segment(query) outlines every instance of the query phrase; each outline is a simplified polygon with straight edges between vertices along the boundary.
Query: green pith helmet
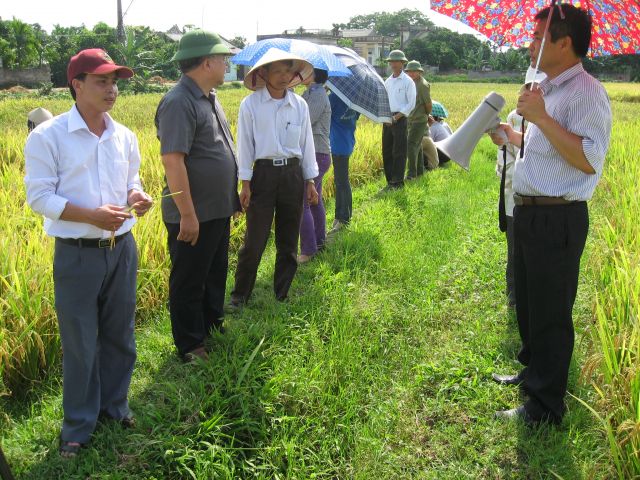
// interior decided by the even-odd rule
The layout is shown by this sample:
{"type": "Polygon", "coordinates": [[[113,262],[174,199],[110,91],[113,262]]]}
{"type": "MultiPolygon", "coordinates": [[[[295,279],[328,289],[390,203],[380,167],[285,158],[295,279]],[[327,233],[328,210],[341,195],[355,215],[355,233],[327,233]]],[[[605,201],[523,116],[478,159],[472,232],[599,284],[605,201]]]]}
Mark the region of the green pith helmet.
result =
{"type": "Polygon", "coordinates": [[[386,62],[395,61],[401,61],[406,63],[408,61],[404,53],[400,50],[394,50],[389,53],[388,59],[387,57],[386,62]]]}
{"type": "Polygon", "coordinates": [[[409,61],[405,67],[405,71],[418,71],[422,73],[424,72],[424,70],[421,65],[419,61],[415,60],[411,60],[413,61],[409,61]]]}
{"type": "Polygon", "coordinates": [[[232,55],[230,49],[224,44],[222,40],[217,34],[199,29],[195,29],[184,34],[180,40],[177,52],[173,57],[171,61],[178,61],[205,56],[217,54],[224,55],[232,55]]]}

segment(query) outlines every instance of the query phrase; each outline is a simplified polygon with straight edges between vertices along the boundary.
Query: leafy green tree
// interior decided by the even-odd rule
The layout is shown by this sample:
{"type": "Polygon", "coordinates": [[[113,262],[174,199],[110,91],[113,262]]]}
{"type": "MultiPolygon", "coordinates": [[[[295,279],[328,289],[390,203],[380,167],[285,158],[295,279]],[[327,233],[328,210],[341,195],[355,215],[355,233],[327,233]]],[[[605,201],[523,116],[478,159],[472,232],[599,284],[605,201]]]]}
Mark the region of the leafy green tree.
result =
{"type": "Polygon", "coordinates": [[[86,29],[84,25],[80,27],[63,27],[59,25],[55,25],[50,36],[50,41],[45,48],[45,57],[50,66],[52,79],[53,84],[58,87],[67,86],[66,72],[68,63],[70,58],[83,48],[90,48],[95,46],[95,42],[89,47],[86,46],[93,33],[86,29]]]}
{"type": "Polygon", "coordinates": [[[247,40],[245,37],[241,36],[235,36],[235,37],[229,40],[229,42],[233,45],[238,48],[244,48],[247,44],[247,40]]]}
{"type": "Polygon", "coordinates": [[[342,24],[334,24],[334,28],[338,27],[342,29],[375,29],[379,34],[387,36],[394,36],[399,34],[404,28],[414,26],[424,27],[430,30],[434,25],[427,16],[417,9],[402,9],[396,12],[377,12],[369,14],[359,15],[350,18],[349,22],[342,24]]]}
{"type": "Polygon", "coordinates": [[[39,39],[33,27],[32,26],[17,19],[13,19],[2,23],[0,39],[0,55],[2,55],[2,63],[5,68],[25,68],[37,66],[40,62],[39,47],[39,39]]]}

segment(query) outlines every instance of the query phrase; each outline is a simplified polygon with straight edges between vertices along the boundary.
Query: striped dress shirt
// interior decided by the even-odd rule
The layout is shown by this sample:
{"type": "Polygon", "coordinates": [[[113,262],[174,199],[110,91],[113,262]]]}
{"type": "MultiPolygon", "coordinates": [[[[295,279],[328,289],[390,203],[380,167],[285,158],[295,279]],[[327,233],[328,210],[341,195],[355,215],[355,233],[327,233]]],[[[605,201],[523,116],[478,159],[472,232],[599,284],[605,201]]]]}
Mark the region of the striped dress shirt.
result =
{"type": "Polygon", "coordinates": [[[596,174],[587,174],[572,166],[561,156],[536,125],[529,123],[526,131],[524,157],[516,160],[514,168],[513,189],[519,195],[559,197],[572,201],[585,201],[590,199],[602,174],[605,157],[609,144],[612,122],[612,117],[609,99],[604,87],[583,69],[582,63],[578,63],[551,80],[546,79],[539,84],[544,96],[546,111],[552,117],[564,128],[570,132],[581,137],[584,155],[596,174]]]}

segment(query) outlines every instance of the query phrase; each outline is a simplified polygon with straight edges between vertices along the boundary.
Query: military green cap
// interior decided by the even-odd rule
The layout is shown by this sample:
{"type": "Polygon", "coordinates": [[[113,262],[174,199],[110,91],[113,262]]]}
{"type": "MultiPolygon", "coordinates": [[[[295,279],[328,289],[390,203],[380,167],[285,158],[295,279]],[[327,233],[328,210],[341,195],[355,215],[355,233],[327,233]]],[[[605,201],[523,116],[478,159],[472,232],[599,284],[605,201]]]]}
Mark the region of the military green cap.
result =
{"type": "Polygon", "coordinates": [[[224,55],[232,55],[231,51],[217,34],[199,29],[195,29],[184,34],[180,40],[178,50],[171,60],[177,61],[217,54],[224,55]]]}
{"type": "Polygon", "coordinates": [[[388,59],[387,57],[386,62],[395,61],[401,61],[406,63],[408,61],[404,53],[400,50],[394,50],[389,53],[388,59]]]}
{"type": "Polygon", "coordinates": [[[411,60],[413,61],[409,61],[405,67],[405,71],[415,71],[424,72],[424,70],[421,65],[419,61],[415,60],[411,60]]]}

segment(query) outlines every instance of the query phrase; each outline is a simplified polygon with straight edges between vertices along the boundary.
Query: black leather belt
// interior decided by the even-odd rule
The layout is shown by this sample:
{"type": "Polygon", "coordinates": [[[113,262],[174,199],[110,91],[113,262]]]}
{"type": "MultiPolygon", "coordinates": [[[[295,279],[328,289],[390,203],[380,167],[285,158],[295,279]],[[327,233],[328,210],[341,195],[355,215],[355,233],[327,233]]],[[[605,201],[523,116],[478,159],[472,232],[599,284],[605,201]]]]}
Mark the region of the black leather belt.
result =
{"type": "Polygon", "coordinates": [[[276,167],[287,166],[296,166],[300,165],[300,159],[295,157],[290,158],[285,158],[263,159],[258,159],[254,162],[256,166],[272,166],[276,167]]]}
{"type": "Polygon", "coordinates": [[[570,201],[560,197],[534,196],[522,196],[514,193],[514,204],[517,206],[543,206],[564,205],[568,205],[572,204],[579,203],[579,201],[570,201]]]}
{"type": "MultiPolygon", "coordinates": [[[[112,244],[112,239],[110,238],[103,239],[85,238],[66,238],[56,237],[56,241],[69,245],[76,246],[82,248],[110,248],[112,244]]],[[[126,232],[125,234],[119,235],[114,238],[113,245],[126,238],[131,232],[126,232]]]]}

